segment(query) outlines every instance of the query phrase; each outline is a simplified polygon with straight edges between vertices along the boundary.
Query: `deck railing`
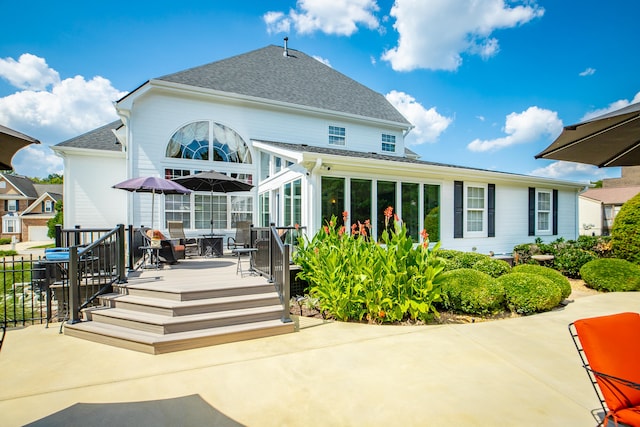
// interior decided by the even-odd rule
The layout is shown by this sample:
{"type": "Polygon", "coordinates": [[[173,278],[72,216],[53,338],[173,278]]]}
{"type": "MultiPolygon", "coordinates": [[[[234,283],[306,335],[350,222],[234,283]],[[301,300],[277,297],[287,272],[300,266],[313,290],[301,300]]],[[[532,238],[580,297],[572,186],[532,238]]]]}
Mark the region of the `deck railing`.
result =
{"type": "Polygon", "coordinates": [[[90,305],[102,293],[109,291],[113,283],[126,281],[125,254],[125,233],[124,226],[120,225],[113,229],[83,229],[77,228],[65,230],[58,226],[56,240],[60,248],[68,248],[68,256],[54,260],[38,257],[13,256],[0,259],[0,289],[2,293],[0,303],[0,323],[13,327],[48,322],[52,319],[78,321],[80,310],[90,305]]]}
{"type": "MultiPolygon", "coordinates": [[[[268,228],[251,228],[251,238],[252,246],[258,249],[254,258],[254,268],[261,274],[269,279],[275,286],[283,306],[283,322],[291,322],[290,313],[290,270],[291,244],[284,244],[288,235],[293,235],[288,231],[293,230],[299,231],[299,228],[289,227],[276,227],[274,223],[268,228]]],[[[293,237],[290,237],[291,241],[295,241],[293,237]]]]}

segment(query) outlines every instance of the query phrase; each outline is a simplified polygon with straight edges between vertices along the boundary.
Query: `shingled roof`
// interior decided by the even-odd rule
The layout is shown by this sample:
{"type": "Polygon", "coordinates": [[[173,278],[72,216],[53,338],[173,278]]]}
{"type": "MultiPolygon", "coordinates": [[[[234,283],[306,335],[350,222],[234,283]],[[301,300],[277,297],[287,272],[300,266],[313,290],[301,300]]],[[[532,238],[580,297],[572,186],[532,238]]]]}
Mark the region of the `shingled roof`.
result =
{"type": "Polygon", "coordinates": [[[302,52],[292,49],[287,49],[288,55],[284,55],[284,48],[273,45],[233,57],[161,77],[155,80],[164,81],[287,103],[388,121],[410,126],[409,122],[387,101],[385,97],[302,52]]]}
{"type": "Polygon", "coordinates": [[[122,122],[118,120],[81,135],[62,142],[56,145],[58,147],[65,147],[84,148],[100,150],[115,151],[121,151],[121,146],[116,144],[116,137],[112,131],[117,129],[122,126],[122,122]]]}

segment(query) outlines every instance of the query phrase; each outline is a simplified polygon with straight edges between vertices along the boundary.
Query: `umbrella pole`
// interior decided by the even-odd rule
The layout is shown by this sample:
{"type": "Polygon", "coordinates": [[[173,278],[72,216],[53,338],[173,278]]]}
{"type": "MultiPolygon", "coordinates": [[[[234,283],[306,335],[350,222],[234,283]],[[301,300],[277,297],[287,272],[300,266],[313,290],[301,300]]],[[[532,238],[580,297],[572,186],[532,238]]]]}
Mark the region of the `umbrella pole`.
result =
{"type": "Polygon", "coordinates": [[[155,195],[155,190],[152,190],[152,209],[151,224],[151,228],[154,229],[154,213],[155,201],[154,203],[155,195]]]}
{"type": "Polygon", "coordinates": [[[213,195],[213,190],[211,190],[210,197],[210,234],[213,235],[213,205],[212,201],[213,195]]]}

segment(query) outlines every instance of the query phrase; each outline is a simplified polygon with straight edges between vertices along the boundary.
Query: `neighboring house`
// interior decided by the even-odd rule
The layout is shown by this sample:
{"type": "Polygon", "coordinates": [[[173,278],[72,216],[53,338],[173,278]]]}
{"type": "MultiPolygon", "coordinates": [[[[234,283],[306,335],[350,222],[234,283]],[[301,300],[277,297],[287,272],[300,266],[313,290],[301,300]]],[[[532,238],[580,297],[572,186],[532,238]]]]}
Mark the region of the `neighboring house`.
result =
{"type": "Polygon", "coordinates": [[[127,178],[142,176],[174,177],[212,169],[254,184],[252,192],[211,195],[207,192],[156,197],[155,216],[164,220],[181,220],[190,236],[208,232],[212,218],[215,234],[232,234],[236,221],[251,220],[255,225],[306,226],[309,234],[315,233],[332,214],[341,222],[343,210],[349,213],[346,226],[371,219],[373,236],[379,236],[384,226],[383,211],[390,205],[405,222],[411,236],[418,240],[420,230],[426,228],[433,240],[442,240],[443,247],[482,252],[510,252],[515,244],[533,241],[534,237],[576,239],[578,231],[578,194],[583,184],[423,161],[405,146],[404,138],[413,127],[384,97],[302,52],[273,45],[244,54],[148,81],[114,104],[120,120],[52,147],[65,161],[65,227],[111,227],[117,224],[149,225],[152,207],[150,195],[129,193],[110,187],[127,178]]]}
{"type": "Polygon", "coordinates": [[[614,220],[622,205],[640,192],[640,166],[621,167],[621,178],[602,179],[602,188],[590,189],[580,194],[579,198],[580,226],[580,234],[585,235],[605,236],[609,235],[613,226],[614,220]]]}
{"type": "Polygon", "coordinates": [[[35,184],[30,180],[23,176],[8,174],[0,174],[0,214],[2,218],[2,238],[15,237],[17,241],[40,241],[51,240],[47,235],[48,230],[47,221],[55,216],[55,204],[58,200],[62,200],[63,185],[35,184]]]}

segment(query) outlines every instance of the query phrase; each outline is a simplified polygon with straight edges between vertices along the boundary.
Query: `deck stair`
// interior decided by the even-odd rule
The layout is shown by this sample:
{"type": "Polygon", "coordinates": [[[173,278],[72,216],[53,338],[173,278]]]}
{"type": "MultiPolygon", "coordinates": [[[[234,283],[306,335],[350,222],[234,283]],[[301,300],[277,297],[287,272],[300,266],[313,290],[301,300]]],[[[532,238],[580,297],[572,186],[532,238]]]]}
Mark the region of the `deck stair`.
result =
{"type": "MultiPolygon", "coordinates": [[[[93,341],[153,354],[157,354],[294,332],[294,323],[282,323],[283,309],[273,285],[262,278],[256,278],[250,282],[229,280],[227,285],[214,285],[204,286],[197,281],[189,282],[172,280],[167,277],[159,277],[154,280],[115,286],[113,293],[103,295],[100,299],[101,305],[83,311],[84,322],[65,325],[65,334],[93,341]]],[[[206,282],[211,283],[210,277],[206,282]]]]}

